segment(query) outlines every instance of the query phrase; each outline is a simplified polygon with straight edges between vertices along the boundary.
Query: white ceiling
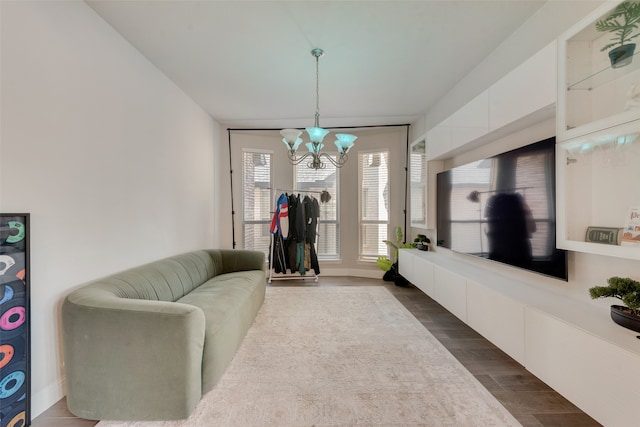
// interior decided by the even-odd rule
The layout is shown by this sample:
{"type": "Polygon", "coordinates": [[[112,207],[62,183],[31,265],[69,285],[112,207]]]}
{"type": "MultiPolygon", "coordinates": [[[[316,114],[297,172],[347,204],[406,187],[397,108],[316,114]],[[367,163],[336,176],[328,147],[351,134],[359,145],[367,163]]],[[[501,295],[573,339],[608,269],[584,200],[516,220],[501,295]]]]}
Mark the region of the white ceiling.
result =
{"type": "Polygon", "coordinates": [[[546,2],[541,0],[460,1],[456,0],[390,1],[151,1],[86,0],[91,7],[220,123],[236,127],[300,127],[312,125],[315,108],[315,60],[309,51],[317,46],[326,52],[319,62],[321,127],[411,123],[423,115],[429,108],[546,2]]]}

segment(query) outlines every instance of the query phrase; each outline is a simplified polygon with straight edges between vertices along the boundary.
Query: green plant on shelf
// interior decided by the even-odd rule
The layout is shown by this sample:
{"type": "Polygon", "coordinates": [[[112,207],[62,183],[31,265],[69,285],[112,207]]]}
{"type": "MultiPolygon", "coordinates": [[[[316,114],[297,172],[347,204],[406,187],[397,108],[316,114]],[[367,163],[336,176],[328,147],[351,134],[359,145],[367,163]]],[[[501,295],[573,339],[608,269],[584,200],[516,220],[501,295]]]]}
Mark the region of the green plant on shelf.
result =
{"type": "Polygon", "coordinates": [[[640,36],[640,32],[636,32],[640,23],[640,3],[632,2],[623,2],[616,7],[607,17],[594,23],[597,31],[604,32],[610,32],[616,35],[612,38],[613,42],[608,44],[601,48],[602,52],[618,46],[622,46],[629,43],[630,40],[640,36]]]}
{"type": "Polygon", "coordinates": [[[623,278],[615,276],[617,277],[612,277],[607,280],[608,286],[596,286],[589,289],[590,296],[593,299],[608,297],[613,297],[620,300],[632,311],[634,315],[640,317],[640,282],[637,281],[630,278],[623,278]]]}

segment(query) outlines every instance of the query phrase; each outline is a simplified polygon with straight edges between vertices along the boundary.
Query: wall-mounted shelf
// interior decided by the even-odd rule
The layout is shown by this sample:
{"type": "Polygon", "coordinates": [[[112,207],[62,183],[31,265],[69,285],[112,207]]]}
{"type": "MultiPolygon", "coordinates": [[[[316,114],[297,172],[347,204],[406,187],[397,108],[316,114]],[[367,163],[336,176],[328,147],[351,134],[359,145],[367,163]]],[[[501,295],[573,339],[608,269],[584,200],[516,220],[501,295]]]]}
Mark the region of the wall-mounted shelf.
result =
{"type": "Polygon", "coordinates": [[[611,42],[615,35],[609,32],[601,32],[596,29],[596,22],[607,16],[618,5],[619,1],[608,1],[590,15],[578,23],[558,39],[558,128],[557,139],[562,140],[573,138],[606,128],[632,121],[640,118],[640,48],[629,64],[621,67],[612,67],[607,50],[602,51],[603,47],[611,42]]]}
{"type": "Polygon", "coordinates": [[[622,1],[608,1],[558,38],[557,154],[556,158],[557,184],[557,247],[569,250],[632,259],[640,259],[640,246],[626,246],[617,242],[630,208],[640,206],[640,48],[626,66],[612,65],[607,49],[602,49],[616,37],[614,33],[597,31],[596,23],[609,15],[622,1]],[[602,238],[596,244],[593,232],[588,234],[589,227],[606,227],[611,239],[602,238]]]}
{"type": "Polygon", "coordinates": [[[640,244],[627,246],[618,242],[606,243],[588,242],[587,227],[605,227],[617,229],[624,228],[629,209],[633,207],[640,207],[640,120],[629,123],[558,143],[556,161],[558,186],[557,201],[558,222],[557,246],[564,249],[640,260],[640,244]]]}

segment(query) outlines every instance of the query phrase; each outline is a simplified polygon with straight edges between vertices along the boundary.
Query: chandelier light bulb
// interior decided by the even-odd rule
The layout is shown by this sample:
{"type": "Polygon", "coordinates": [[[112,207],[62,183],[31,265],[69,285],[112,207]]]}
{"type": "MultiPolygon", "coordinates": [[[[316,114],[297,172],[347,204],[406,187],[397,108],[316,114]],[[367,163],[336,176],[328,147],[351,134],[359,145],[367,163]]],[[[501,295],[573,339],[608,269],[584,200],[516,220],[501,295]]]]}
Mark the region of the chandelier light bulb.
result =
{"type": "Polygon", "coordinates": [[[338,148],[339,152],[346,154],[354,144],[357,136],[349,134],[336,134],[336,138],[335,144],[338,148]]]}

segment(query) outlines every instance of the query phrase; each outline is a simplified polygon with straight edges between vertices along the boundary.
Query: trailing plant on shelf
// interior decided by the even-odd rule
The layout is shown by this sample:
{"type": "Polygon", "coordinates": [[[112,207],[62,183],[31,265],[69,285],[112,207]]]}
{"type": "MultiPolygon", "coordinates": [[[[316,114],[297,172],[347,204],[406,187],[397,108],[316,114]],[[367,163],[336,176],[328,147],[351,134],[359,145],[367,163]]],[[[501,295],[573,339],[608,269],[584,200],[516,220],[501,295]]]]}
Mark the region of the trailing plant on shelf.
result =
{"type": "Polygon", "coordinates": [[[595,27],[597,31],[614,33],[613,42],[608,44],[601,48],[603,52],[610,49],[609,55],[612,67],[617,68],[625,66],[631,62],[635,49],[635,43],[629,42],[639,36],[638,27],[640,24],[640,3],[626,1],[621,3],[606,17],[596,22],[595,27]]]}
{"type": "Polygon", "coordinates": [[[592,299],[608,297],[613,297],[622,301],[625,306],[615,305],[611,305],[611,314],[612,320],[622,326],[635,331],[640,332],[640,282],[629,278],[623,278],[615,276],[607,280],[608,286],[596,286],[589,289],[589,292],[592,299]]]}

